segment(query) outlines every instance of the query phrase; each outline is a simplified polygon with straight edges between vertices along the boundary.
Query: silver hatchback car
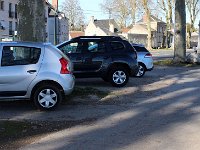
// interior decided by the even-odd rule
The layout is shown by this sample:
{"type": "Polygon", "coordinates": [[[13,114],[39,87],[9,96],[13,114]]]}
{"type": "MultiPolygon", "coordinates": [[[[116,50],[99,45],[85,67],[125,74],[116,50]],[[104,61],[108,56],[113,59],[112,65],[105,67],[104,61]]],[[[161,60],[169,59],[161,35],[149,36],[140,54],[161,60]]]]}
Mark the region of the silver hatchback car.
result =
{"type": "Polygon", "coordinates": [[[68,57],[59,50],[50,44],[44,43],[20,42],[0,42],[0,100],[15,100],[28,99],[33,100],[38,109],[44,110],[48,110],[53,109],[63,100],[64,96],[69,94],[73,91],[75,81],[74,77],[72,73],[72,64],[68,57]]]}

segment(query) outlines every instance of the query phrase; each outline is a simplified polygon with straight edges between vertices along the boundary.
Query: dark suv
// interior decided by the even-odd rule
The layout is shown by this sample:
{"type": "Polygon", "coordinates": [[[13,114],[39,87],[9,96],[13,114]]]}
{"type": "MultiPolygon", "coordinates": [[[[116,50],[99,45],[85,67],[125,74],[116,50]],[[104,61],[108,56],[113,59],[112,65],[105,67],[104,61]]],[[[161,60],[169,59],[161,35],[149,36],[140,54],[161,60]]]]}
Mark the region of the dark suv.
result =
{"type": "Polygon", "coordinates": [[[84,36],[80,37],[74,38],[56,46],[61,50],[70,58],[74,65],[74,72],[75,77],[80,78],[101,77],[105,81],[110,82],[113,86],[120,87],[125,86],[128,81],[130,76],[135,76],[138,72],[137,54],[135,50],[128,41],[124,40],[119,37],[115,36],[84,36]]]}

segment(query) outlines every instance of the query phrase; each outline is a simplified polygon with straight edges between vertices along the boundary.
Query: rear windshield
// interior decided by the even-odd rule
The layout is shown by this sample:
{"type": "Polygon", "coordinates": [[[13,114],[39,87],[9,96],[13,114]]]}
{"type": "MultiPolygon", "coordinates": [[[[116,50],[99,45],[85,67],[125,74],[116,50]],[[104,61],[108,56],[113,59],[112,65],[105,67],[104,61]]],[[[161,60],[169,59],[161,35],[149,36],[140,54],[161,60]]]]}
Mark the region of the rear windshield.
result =
{"type": "Polygon", "coordinates": [[[137,52],[149,52],[145,47],[135,46],[133,46],[137,52]]]}

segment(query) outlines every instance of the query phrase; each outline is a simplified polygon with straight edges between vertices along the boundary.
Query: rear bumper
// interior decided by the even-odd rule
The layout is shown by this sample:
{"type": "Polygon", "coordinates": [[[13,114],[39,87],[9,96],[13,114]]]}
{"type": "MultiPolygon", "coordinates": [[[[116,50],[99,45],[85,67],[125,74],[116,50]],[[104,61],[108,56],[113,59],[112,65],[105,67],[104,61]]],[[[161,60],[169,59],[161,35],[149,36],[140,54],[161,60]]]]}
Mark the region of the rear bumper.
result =
{"type": "Polygon", "coordinates": [[[154,69],[154,65],[152,68],[147,69],[147,71],[152,71],[154,69]]]}
{"type": "Polygon", "coordinates": [[[64,92],[64,95],[68,95],[73,91],[75,83],[75,79],[74,75],[70,74],[66,74],[68,75],[60,75],[62,76],[59,81],[59,83],[62,87],[64,92]]]}

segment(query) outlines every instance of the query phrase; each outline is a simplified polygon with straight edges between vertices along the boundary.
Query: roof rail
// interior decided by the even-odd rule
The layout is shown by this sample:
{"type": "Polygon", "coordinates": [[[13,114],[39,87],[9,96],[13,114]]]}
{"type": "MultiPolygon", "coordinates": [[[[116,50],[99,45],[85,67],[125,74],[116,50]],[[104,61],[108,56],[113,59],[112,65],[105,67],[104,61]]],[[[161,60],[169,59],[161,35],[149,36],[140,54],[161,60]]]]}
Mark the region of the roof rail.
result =
{"type": "Polygon", "coordinates": [[[122,38],[118,36],[81,36],[77,37],[70,40],[74,40],[87,39],[96,39],[109,40],[122,40],[122,38]]]}

